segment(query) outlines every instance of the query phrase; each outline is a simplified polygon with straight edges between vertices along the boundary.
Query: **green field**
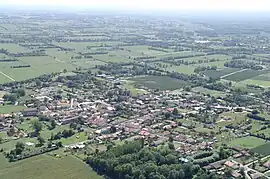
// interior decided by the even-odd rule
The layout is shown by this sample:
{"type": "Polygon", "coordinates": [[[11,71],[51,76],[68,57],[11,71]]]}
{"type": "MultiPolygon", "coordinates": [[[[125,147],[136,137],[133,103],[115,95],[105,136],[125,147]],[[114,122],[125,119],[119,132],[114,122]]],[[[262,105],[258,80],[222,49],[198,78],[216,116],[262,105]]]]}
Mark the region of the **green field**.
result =
{"type": "Polygon", "coordinates": [[[253,152],[258,153],[264,155],[270,155],[270,142],[269,142],[265,144],[252,149],[250,150],[253,152]]]}
{"type": "Polygon", "coordinates": [[[270,87],[270,81],[258,80],[250,79],[245,80],[240,82],[244,84],[249,84],[256,85],[264,87],[270,87]]]}
{"type": "Polygon", "coordinates": [[[260,75],[267,72],[263,71],[261,71],[248,69],[248,70],[243,71],[235,73],[231,75],[225,77],[224,79],[231,81],[235,81],[237,82],[252,78],[260,75]]]}
{"type": "Polygon", "coordinates": [[[125,81],[124,86],[124,88],[128,89],[131,93],[133,96],[138,96],[136,95],[142,94],[146,92],[145,90],[139,89],[135,87],[134,86],[132,83],[132,81],[125,81]]]}
{"type": "Polygon", "coordinates": [[[12,105],[8,105],[2,106],[1,104],[0,109],[0,114],[9,114],[13,112],[19,112],[25,108],[24,106],[18,106],[12,105]]]}
{"type": "Polygon", "coordinates": [[[249,137],[244,137],[235,139],[231,141],[230,140],[230,145],[233,146],[239,146],[250,149],[253,148],[263,145],[266,143],[265,140],[251,136],[247,136],[249,137]]]}
{"type": "Polygon", "coordinates": [[[2,154],[0,154],[0,178],[3,179],[46,179],[44,178],[53,179],[101,179],[102,177],[98,175],[89,167],[78,159],[71,156],[63,156],[62,158],[58,158],[46,155],[42,155],[30,158],[14,163],[10,163],[6,160],[2,154]]]}
{"type": "Polygon", "coordinates": [[[151,89],[169,90],[173,90],[181,88],[187,85],[189,85],[188,82],[176,79],[166,76],[147,76],[143,77],[138,77],[129,79],[129,80],[134,82],[135,85],[141,85],[151,89]]]}
{"type": "Polygon", "coordinates": [[[233,68],[223,68],[225,69],[217,70],[209,70],[204,72],[203,74],[214,79],[218,79],[223,76],[234,72],[239,71],[239,69],[233,68]]]}
{"type": "Polygon", "coordinates": [[[25,52],[30,51],[30,50],[26,48],[16,44],[10,43],[0,43],[0,49],[2,48],[7,50],[8,52],[12,53],[25,52]]]}

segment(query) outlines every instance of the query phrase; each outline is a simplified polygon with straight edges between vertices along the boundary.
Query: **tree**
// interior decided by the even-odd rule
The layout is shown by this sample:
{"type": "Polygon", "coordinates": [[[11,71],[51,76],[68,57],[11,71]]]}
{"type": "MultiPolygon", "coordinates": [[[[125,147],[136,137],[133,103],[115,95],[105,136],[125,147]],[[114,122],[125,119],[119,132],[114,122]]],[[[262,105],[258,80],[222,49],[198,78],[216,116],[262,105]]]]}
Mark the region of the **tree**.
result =
{"type": "Polygon", "coordinates": [[[49,142],[47,147],[50,148],[52,148],[52,142],[49,142]]]}
{"type": "Polygon", "coordinates": [[[63,147],[62,142],[60,141],[55,145],[58,147],[63,147]]]}
{"type": "Polygon", "coordinates": [[[227,167],[224,172],[224,176],[227,178],[230,178],[232,173],[232,169],[227,167]]]}
{"type": "Polygon", "coordinates": [[[37,138],[38,142],[39,140],[39,145],[42,146],[43,146],[44,142],[45,144],[45,139],[43,138],[39,135],[37,138]]]}
{"type": "Polygon", "coordinates": [[[0,145],[3,141],[3,139],[0,135],[0,145]]]}
{"type": "Polygon", "coordinates": [[[175,147],[173,143],[171,142],[169,142],[168,145],[169,149],[174,150],[175,150],[175,147]]]}
{"type": "Polygon", "coordinates": [[[15,151],[16,155],[20,155],[25,148],[25,145],[21,142],[17,142],[15,147],[15,151]]]}
{"type": "Polygon", "coordinates": [[[65,69],[64,68],[63,73],[67,73],[67,69],[65,69]]]}
{"type": "Polygon", "coordinates": [[[174,108],[172,113],[174,114],[172,115],[178,115],[179,113],[177,108],[174,108]]]}
{"type": "Polygon", "coordinates": [[[171,142],[173,142],[173,137],[171,136],[169,136],[169,142],[173,143],[171,142]]]}
{"type": "Polygon", "coordinates": [[[35,81],[36,85],[36,86],[40,87],[42,84],[42,82],[38,79],[35,81]]]}
{"type": "Polygon", "coordinates": [[[32,127],[35,131],[36,135],[38,135],[42,129],[43,126],[41,122],[37,120],[34,120],[30,123],[32,123],[32,127]]]}
{"type": "Polygon", "coordinates": [[[16,93],[19,95],[17,96],[23,97],[21,96],[25,96],[26,92],[25,93],[25,89],[21,89],[23,88],[19,89],[18,89],[16,93]]]}
{"type": "Polygon", "coordinates": [[[185,91],[190,92],[191,91],[191,87],[189,86],[185,86],[184,89],[185,91]]]}
{"type": "Polygon", "coordinates": [[[109,151],[112,147],[113,149],[113,145],[112,144],[108,144],[107,147],[107,151],[109,151]]]}
{"type": "Polygon", "coordinates": [[[9,94],[11,95],[5,94],[3,97],[4,100],[7,101],[11,101],[9,102],[15,103],[17,99],[17,95],[15,94],[9,94]]]}
{"type": "Polygon", "coordinates": [[[55,128],[57,124],[56,124],[55,120],[51,120],[51,129],[55,129],[55,128]]]}

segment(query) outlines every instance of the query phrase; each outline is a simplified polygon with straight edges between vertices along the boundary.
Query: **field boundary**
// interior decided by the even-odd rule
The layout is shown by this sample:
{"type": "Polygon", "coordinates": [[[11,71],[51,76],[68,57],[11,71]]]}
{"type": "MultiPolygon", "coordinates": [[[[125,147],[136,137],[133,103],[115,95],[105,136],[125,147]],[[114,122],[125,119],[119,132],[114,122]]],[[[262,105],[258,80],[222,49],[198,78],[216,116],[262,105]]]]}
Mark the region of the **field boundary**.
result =
{"type": "Polygon", "coordinates": [[[1,74],[9,79],[13,81],[17,81],[16,80],[2,72],[1,70],[0,73],[1,74]]]}

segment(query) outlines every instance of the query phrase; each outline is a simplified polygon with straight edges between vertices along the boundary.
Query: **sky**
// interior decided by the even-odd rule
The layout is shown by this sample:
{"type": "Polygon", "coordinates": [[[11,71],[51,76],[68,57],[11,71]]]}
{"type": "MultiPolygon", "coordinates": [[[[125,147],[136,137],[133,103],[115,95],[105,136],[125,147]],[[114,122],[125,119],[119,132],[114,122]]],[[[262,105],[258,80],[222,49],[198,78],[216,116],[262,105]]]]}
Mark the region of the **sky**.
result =
{"type": "Polygon", "coordinates": [[[129,10],[127,9],[136,10],[217,10],[250,11],[270,11],[270,0],[0,0],[0,5],[16,5],[33,6],[40,5],[40,6],[44,5],[53,7],[58,6],[63,6],[73,8],[77,8],[81,7],[86,8],[92,8],[115,9],[122,9],[129,10]]]}

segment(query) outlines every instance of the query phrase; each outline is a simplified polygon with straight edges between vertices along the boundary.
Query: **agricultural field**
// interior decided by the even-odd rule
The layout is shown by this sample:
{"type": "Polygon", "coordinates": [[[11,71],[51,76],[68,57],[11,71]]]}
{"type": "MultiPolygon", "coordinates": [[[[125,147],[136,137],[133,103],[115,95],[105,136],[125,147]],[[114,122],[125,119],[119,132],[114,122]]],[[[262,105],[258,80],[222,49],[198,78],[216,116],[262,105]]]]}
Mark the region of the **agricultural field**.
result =
{"type": "Polygon", "coordinates": [[[184,86],[189,85],[187,82],[181,80],[175,79],[165,76],[147,76],[143,77],[138,77],[129,79],[129,80],[134,82],[134,85],[139,86],[143,86],[152,89],[169,90],[173,90],[181,88],[184,86]]]}
{"type": "Polygon", "coordinates": [[[261,145],[250,150],[253,152],[258,153],[264,155],[270,155],[270,143],[269,142],[263,145],[261,145]]]}
{"type": "Polygon", "coordinates": [[[225,69],[217,70],[209,70],[204,72],[203,74],[214,79],[218,79],[224,77],[222,76],[228,75],[232,73],[234,73],[238,71],[239,71],[239,69],[231,68],[223,68],[225,69]]]}
{"type": "Polygon", "coordinates": [[[242,70],[240,71],[235,73],[227,76],[223,78],[230,81],[241,82],[239,81],[244,81],[244,80],[258,76],[264,73],[267,73],[263,71],[251,70],[242,70]]]}
{"type": "Polygon", "coordinates": [[[178,66],[163,62],[157,62],[153,63],[148,63],[152,66],[156,68],[171,72],[175,72],[187,74],[193,74],[194,72],[195,67],[191,65],[182,65],[178,66]]]}
{"type": "Polygon", "coordinates": [[[31,50],[29,49],[28,49],[19,45],[12,43],[7,43],[9,44],[5,43],[0,43],[0,49],[2,49],[2,48],[7,50],[8,52],[13,53],[26,52],[31,50]]]}
{"type": "Polygon", "coordinates": [[[6,160],[2,154],[0,154],[0,179],[42,179],[46,178],[55,179],[73,179],[77,178],[84,179],[100,179],[104,178],[97,174],[88,166],[79,160],[71,156],[65,156],[55,157],[47,155],[41,155],[27,159],[14,163],[10,163],[6,160]]]}

